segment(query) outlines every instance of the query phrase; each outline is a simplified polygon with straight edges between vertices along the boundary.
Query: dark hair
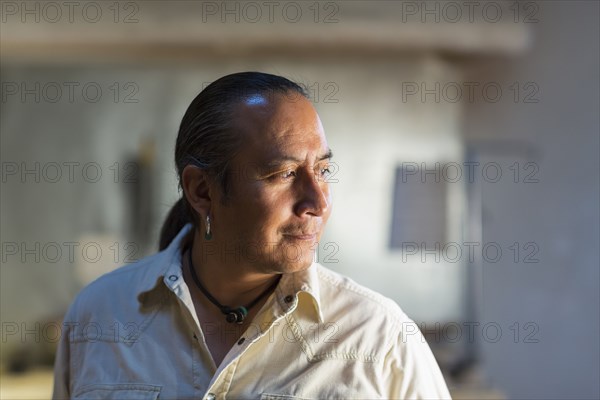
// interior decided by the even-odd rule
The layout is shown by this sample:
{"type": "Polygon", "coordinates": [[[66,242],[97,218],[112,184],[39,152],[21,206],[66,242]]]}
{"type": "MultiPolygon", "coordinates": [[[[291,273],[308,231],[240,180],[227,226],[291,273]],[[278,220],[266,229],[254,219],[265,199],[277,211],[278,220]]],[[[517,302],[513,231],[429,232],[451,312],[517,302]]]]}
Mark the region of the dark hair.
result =
{"type": "MultiPolygon", "coordinates": [[[[203,89],[191,103],[182,119],[175,145],[175,160],[179,181],[179,188],[183,190],[182,183],[182,171],[189,164],[193,164],[205,170],[219,185],[223,196],[222,200],[226,200],[229,193],[229,163],[239,148],[241,137],[230,128],[236,105],[251,96],[259,95],[286,94],[299,95],[305,98],[309,97],[305,88],[294,82],[280,76],[258,72],[242,72],[224,76],[213,82],[203,89]]],[[[199,225],[198,217],[183,194],[170,210],[160,232],[159,250],[166,248],[185,224],[191,222],[197,229],[199,225]]]]}

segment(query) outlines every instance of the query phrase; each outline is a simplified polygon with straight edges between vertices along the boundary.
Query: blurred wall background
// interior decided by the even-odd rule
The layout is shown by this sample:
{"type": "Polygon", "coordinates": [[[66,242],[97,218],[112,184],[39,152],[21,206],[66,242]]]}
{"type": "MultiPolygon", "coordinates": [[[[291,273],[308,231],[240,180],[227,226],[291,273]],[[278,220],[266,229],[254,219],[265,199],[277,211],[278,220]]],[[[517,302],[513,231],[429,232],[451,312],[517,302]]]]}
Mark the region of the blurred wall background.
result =
{"type": "Polygon", "coordinates": [[[307,85],[325,128],[337,168],[333,178],[334,211],[318,252],[319,262],[393,298],[423,329],[456,397],[527,398],[599,398],[599,244],[598,3],[594,1],[483,2],[469,5],[459,2],[163,2],[6,2],[2,2],[0,50],[2,189],[0,195],[2,360],[6,371],[27,370],[50,361],[62,314],[79,289],[98,275],[154,252],[162,219],[179,195],[172,154],[178,125],[187,105],[204,86],[223,75],[246,69],[280,74],[307,85]]]}

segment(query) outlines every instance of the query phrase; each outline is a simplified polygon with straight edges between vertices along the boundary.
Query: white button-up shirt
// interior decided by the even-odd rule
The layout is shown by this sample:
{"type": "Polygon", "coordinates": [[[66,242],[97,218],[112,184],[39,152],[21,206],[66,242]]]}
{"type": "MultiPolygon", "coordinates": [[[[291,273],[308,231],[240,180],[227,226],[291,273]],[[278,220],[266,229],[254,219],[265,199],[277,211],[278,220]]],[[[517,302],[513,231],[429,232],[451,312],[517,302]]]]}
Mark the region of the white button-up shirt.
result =
{"type": "Polygon", "coordinates": [[[213,362],[195,311],[189,289],[183,279],[180,243],[190,227],[188,223],[165,250],[135,263],[118,269],[99,278],[81,291],[66,314],[55,366],[54,398],[95,399],[298,399],[407,398],[448,399],[450,395],[435,359],[418,328],[394,302],[316,263],[305,271],[283,275],[278,285],[246,331],[217,367],[213,362]]]}

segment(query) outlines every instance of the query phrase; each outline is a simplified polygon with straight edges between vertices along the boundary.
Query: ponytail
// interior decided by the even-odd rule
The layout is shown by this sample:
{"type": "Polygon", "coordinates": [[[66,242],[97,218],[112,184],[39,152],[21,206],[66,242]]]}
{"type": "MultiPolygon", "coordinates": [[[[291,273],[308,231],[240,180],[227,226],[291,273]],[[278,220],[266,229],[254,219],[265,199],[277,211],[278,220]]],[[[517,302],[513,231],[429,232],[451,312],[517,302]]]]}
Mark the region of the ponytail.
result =
{"type": "Polygon", "coordinates": [[[185,225],[193,222],[190,217],[189,212],[184,201],[183,196],[173,205],[166,218],[160,231],[159,246],[159,251],[164,250],[171,242],[185,225]]]}

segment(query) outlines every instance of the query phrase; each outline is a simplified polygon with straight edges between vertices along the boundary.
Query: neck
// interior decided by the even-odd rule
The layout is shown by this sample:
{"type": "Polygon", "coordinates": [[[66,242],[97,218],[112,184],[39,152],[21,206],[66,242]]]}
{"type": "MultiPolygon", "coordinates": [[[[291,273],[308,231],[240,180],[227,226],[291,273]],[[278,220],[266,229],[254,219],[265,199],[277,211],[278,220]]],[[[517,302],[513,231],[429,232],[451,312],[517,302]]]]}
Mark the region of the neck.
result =
{"type": "MultiPolygon", "coordinates": [[[[201,242],[200,235],[195,234],[191,248],[192,254],[192,263],[197,276],[205,289],[222,305],[233,307],[249,305],[279,278],[278,274],[269,274],[257,272],[239,263],[224,262],[218,254],[207,254],[202,247],[207,245],[201,242]]],[[[183,255],[184,267],[191,268],[187,264],[188,256],[183,255]]],[[[211,302],[203,296],[202,302],[207,305],[211,302]]]]}

